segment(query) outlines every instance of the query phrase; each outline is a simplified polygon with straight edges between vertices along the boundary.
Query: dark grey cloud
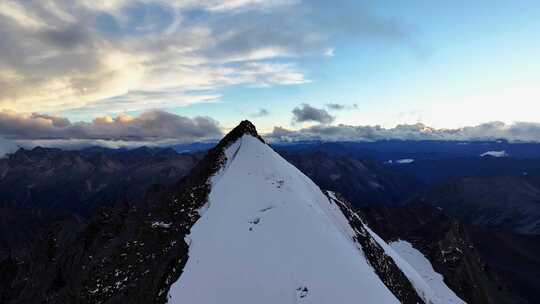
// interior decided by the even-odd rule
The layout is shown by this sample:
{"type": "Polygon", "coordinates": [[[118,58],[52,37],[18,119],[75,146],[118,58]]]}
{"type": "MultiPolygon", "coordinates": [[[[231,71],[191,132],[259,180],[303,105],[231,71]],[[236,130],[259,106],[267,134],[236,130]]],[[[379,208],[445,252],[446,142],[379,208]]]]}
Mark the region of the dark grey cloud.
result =
{"type": "Polygon", "coordinates": [[[299,106],[300,107],[296,107],[292,110],[293,116],[293,123],[310,122],[317,122],[323,124],[328,124],[333,122],[335,118],[329,114],[326,110],[313,107],[308,104],[304,103],[299,106]]]}
{"type": "Polygon", "coordinates": [[[395,139],[400,140],[439,140],[462,141],[494,140],[505,139],[511,142],[540,142],[540,123],[519,122],[511,124],[507,124],[500,122],[491,122],[474,126],[455,129],[437,129],[429,127],[420,123],[412,125],[399,125],[393,128],[384,128],[380,126],[354,126],[341,124],[336,126],[322,125],[318,125],[311,127],[298,130],[288,130],[281,127],[275,127],[272,133],[266,135],[270,140],[277,141],[293,141],[312,140],[335,141],[371,141],[395,139]]]}
{"type": "Polygon", "coordinates": [[[71,123],[68,119],[63,117],[55,116],[44,114],[36,113],[32,113],[30,117],[31,121],[32,120],[42,119],[48,121],[52,124],[53,127],[57,127],[62,128],[67,127],[71,125],[71,123]]]}
{"type": "Polygon", "coordinates": [[[252,114],[251,117],[258,118],[267,116],[271,113],[266,109],[262,108],[257,112],[252,114]]]}
{"type": "Polygon", "coordinates": [[[293,131],[279,126],[275,126],[272,132],[273,133],[268,134],[267,136],[274,139],[283,139],[296,138],[297,136],[298,131],[293,131]]]}
{"type": "Polygon", "coordinates": [[[70,25],[63,28],[57,29],[47,29],[42,31],[38,34],[40,38],[44,40],[44,42],[50,45],[65,49],[69,49],[81,46],[85,47],[92,43],[91,39],[90,34],[85,28],[78,26],[74,25],[70,25]]]}
{"type": "Polygon", "coordinates": [[[135,118],[125,115],[120,115],[116,117],[99,117],[90,122],[82,122],[72,123],[65,118],[41,114],[22,115],[14,112],[0,112],[0,137],[12,140],[111,140],[134,141],[161,141],[166,140],[189,141],[220,138],[222,134],[218,122],[208,117],[200,117],[190,118],[162,111],[155,110],[144,112],[135,118]]]}
{"type": "Polygon", "coordinates": [[[232,11],[228,13],[205,15],[206,20],[216,32],[218,39],[215,45],[204,52],[210,56],[232,60],[252,55],[263,49],[279,52],[284,56],[293,56],[311,54],[321,54],[328,51],[332,44],[342,40],[368,41],[380,41],[400,43],[409,40],[411,29],[397,20],[380,17],[376,15],[367,7],[354,1],[342,1],[336,2],[320,0],[290,1],[290,5],[284,5],[268,10],[256,10],[232,11]]]}

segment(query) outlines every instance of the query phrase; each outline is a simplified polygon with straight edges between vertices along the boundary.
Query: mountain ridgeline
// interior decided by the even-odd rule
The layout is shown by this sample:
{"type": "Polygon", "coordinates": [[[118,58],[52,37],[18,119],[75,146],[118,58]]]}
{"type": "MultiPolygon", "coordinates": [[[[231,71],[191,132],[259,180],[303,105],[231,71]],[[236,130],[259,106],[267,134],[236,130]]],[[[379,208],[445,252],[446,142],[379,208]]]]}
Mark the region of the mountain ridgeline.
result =
{"type": "Polygon", "coordinates": [[[113,205],[120,202],[132,203],[144,196],[146,189],[153,184],[169,184],[187,174],[200,158],[197,154],[180,154],[169,148],[151,148],[143,147],[131,150],[89,149],[78,151],[64,151],[59,149],[38,147],[31,150],[20,149],[16,152],[0,160],[0,206],[46,209],[86,217],[92,214],[96,208],[113,205]]]}

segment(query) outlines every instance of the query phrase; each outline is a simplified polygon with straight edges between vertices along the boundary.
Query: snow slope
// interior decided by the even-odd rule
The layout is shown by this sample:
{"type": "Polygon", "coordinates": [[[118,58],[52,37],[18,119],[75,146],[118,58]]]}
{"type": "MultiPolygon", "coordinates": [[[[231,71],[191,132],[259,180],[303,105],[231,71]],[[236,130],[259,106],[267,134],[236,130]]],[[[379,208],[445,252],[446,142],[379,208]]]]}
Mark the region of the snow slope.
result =
{"type": "Polygon", "coordinates": [[[458,303],[463,304],[466,303],[462,300],[444,283],[443,276],[434,270],[430,262],[421,252],[416,249],[409,243],[402,240],[390,243],[390,245],[397,253],[402,258],[418,272],[434,293],[433,303],[458,303]]]}
{"type": "Polygon", "coordinates": [[[416,160],[412,159],[401,159],[394,161],[399,164],[410,164],[414,162],[416,160]]]}
{"type": "Polygon", "coordinates": [[[481,154],[480,156],[483,157],[489,156],[494,157],[500,158],[504,157],[508,157],[509,156],[507,152],[503,150],[504,151],[489,151],[481,154]]]}
{"type": "Polygon", "coordinates": [[[400,159],[396,160],[389,160],[385,162],[388,164],[410,164],[415,162],[415,160],[413,159],[400,159]]]}
{"type": "Polygon", "coordinates": [[[211,179],[211,189],[207,205],[201,210],[202,216],[195,224],[186,240],[189,245],[189,258],[179,279],[172,286],[168,293],[169,303],[193,303],[200,304],[223,303],[291,304],[296,303],[398,303],[397,299],[385,286],[365,259],[362,251],[352,239],[353,232],[341,210],[327,198],[313,182],[261,141],[249,135],[245,135],[226,149],[227,161],[220,172],[211,179]]]}

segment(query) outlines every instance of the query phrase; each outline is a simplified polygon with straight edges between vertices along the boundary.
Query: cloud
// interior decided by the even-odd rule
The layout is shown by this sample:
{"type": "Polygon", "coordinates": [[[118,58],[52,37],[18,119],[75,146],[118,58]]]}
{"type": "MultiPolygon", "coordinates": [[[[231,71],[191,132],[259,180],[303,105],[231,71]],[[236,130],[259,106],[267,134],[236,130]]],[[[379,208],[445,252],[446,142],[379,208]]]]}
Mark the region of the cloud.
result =
{"type": "Polygon", "coordinates": [[[336,126],[322,125],[318,125],[298,130],[288,130],[281,127],[275,127],[272,133],[266,136],[273,141],[295,141],[312,140],[335,141],[366,141],[389,140],[438,140],[461,141],[479,141],[484,140],[489,141],[503,139],[513,142],[540,142],[540,123],[519,122],[511,124],[506,124],[502,122],[490,122],[475,126],[456,129],[435,129],[424,125],[420,123],[411,125],[399,125],[393,128],[384,128],[380,126],[354,126],[341,124],[336,126]]]}
{"type": "Polygon", "coordinates": [[[304,103],[299,106],[300,107],[296,107],[292,110],[293,116],[293,123],[312,122],[317,122],[323,124],[328,124],[333,122],[335,118],[329,114],[326,110],[322,109],[318,109],[313,107],[308,104],[304,103]]]}
{"type": "Polygon", "coordinates": [[[39,112],[56,113],[70,111],[85,112],[90,116],[100,113],[116,113],[124,111],[138,111],[150,108],[169,108],[200,102],[210,102],[220,98],[223,88],[238,85],[260,87],[303,84],[310,81],[305,72],[295,62],[301,56],[323,56],[332,54],[333,47],[343,40],[381,40],[402,43],[410,38],[408,29],[395,20],[378,17],[360,4],[346,1],[336,5],[320,0],[309,1],[291,0],[193,0],[177,1],[155,0],[115,0],[107,1],[31,0],[25,1],[5,0],[0,2],[0,109],[24,112],[39,112]],[[151,96],[150,105],[141,102],[141,96],[151,96]]]}
{"type": "Polygon", "coordinates": [[[348,109],[358,109],[358,105],[356,104],[349,105],[345,104],[333,103],[328,103],[325,105],[329,110],[338,111],[348,109]]]}
{"type": "Polygon", "coordinates": [[[329,57],[333,57],[335,54],[335,50],[334,48],[330,48],[328,49],[324,52],[325,57],[326,56],[329,57]]]}
{"type": "Polygon", "coordinates": [[[327,106],[326,107],[331,110],[342,110],[346,108],[346,105],[342,104],[334,103],[329,103],[325,105],[327,106]]]}
{"type": "Polygon", "coordinates": [[[267,109],[261,108],[258,112],[251,115],[251,117],[258,118],[268,116],[270,113],[267,109]]]}
{"type": "Polygon", "coordinates": [[[333,43],[344,40],[379,40],[397,42],[406,42],[409,38],[409,31],[406,27],[395,20],[380,18],[369,12],[365,6],[353,1],[342,1],[337,5],[324,0],[312,0],[310,1],[276,1],[277,5],[256,13],[252,10],[246,10],[229,15],[209,16],[208,22],[218,35],[215,46],[205,51],[209,56],[213,57],[217,56],[227,60],[238,60],[251,57],[255,54],[260,53],[260,58],[287,57],[294,57],[313,54],[318,54],[324,56],[332,55],[333,43]]]}
{"type": "Polygon", "coordinates": [[[8,140],[1,138],[0,139],[0,158],[5,156],[6,154],[15,152],[19,147],[18,146],[14,141],[8,140]]]}
{"type": "Polygon", "coordinates": [[[90,122],[82,122],[72,123],[65,118],[41,114],[22,114],[11,111],[0,111],[0,137],[12,140],[82,140],[127,141],[164,141],[169,140],[180,141],[191,141],[220,138],[222,134],[218,122],[208,117],[201,117],[189,118],[158,110],[142,112],[137,118],[122,114],[115,117],[107,116],[99,117],[90,122]]]}
{"type": "Polygon", "coordinates": [[[280,126],[275,126],[272,133],[266,135],[269,137],[275,139],[284,140],[286,139],[287,141],[292,138],[298,138],[298,133],[297,131],[289,130],[280,126]]]}

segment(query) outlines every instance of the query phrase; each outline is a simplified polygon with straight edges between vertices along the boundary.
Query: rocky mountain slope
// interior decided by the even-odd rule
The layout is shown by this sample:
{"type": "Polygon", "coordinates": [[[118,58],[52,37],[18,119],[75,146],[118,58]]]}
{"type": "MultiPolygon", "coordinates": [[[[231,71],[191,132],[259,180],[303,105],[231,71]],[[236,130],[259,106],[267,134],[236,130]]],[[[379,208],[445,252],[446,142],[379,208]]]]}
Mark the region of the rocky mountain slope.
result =
{"type": "Polygon", "coordinates": [[[65,213],[89,216],[97,207],[111,205],[120,202],[130,202],[142,198],[147,188],[153,184],[167,184],[177,180],[188,172],[200,158],[195,154],[179,154],[171,149],[153,149],[144,147],[126,151],[118,151],[107,149],[93,149],[82,151],[64,151],[57,149],[39,147],[32,150],[21,149],[5,158],[0,159],[0,206],[52,209],[65,213]]]}
{"type": "Polygon", "coordinates": [[[422,185],[413,176],[390,170],[372,160],[359,158],[349,155],[334,155],[321,151],[308,152],[308,151],[295,152],[279,151],[282,156],[324,189],[335,191],[341,194],[356,207],[361,207],[371,205],[399,205],[422,189],[422,185]]]}
{"type": "Polygon", "coordinates": [[[539,296],[537,276],[540,272],[540,237],[533,235],[522,235],[485,231],[446,216],[443,212],[424,203],[415,203],[408,206],[391,208],[385,207],[370,207],[362,210],[368,223],[379,235],[392,244],[399,240],[406,241],[428,258],[436,272],[444,275],[444,282],[464,300],[469,303],[535,303],[539,296]]]}
{"type": "Polygon", "coordinates": [[[434,206],[443,208],[445,212],[467,223],[495,231],[508,231],[525,234],[540,234],[540,178],[536,176],[497,176],[493,177],[468,177],[456,178],[431,188],[421,199],[434,206]]]}

